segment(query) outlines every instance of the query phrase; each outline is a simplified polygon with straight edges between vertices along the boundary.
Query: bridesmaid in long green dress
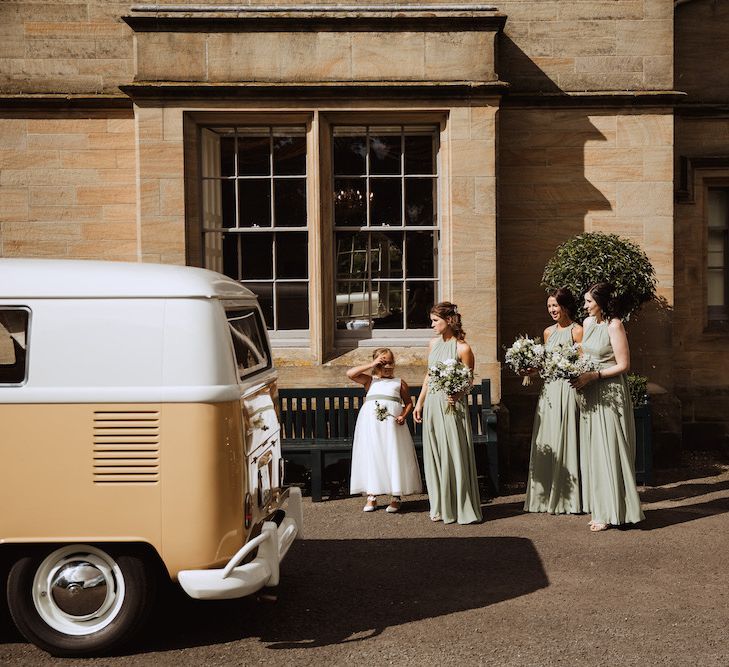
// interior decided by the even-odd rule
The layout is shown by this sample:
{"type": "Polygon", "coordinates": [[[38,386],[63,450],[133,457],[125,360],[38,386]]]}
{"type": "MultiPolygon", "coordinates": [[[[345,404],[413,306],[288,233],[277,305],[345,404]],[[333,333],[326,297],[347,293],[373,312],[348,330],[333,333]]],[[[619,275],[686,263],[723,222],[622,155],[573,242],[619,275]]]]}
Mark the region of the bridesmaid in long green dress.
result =
{"type": "MultiPolygon", "coordinates": [[[[558,379],[544,384],[535,413],[532,436],[529,471],[524,510],[531,512],[547,512],[551,514],[582,513],[579,477],[579,460],[578,443],[579,415],[575,391],[566,380],[558,379]]],[[[569,345],[582,342],[583,328],[572,320],[575,309],[575,299],[567,288],[552,291],[547,301],[547,309],[555,324],[544,330],[545,349],[550,350],[560,344],[569,345]]]]}
{"type": "MultiPolygon", "coordinates": [[[[430,505],[430,520],[464,524],[476,522],[482,519],[471,428],[466,398],[464,394],[450,396],[446,399],[440,394],[428,391],[427,373],[414,412],[416,422],[423,422],[423,453],[426,482],[430,505]]],[[[456,359],[473,369],[475,364],[473,352],[466,341],[457,306],[449,302],[441,302],[432,307],[430,315],[431,327],[437,335],[430,343],[428,362],[429,367],[440,360],[456,359]]]]}
{"type": "Polygon", "coordinates": [[[635,429],[633,407],[627,383],[626,374],[630,367],[630,353],[626,334],[618,310],[611,296],[612,286],[606,283],[598,283],[590,288],[585,295],[585,308],[589,314],[584,323],[583,354],[597,363],[598,370],[584,373],[573,381],[573,387],[582,391],[583,397],[580,414],[580,436],[583,509],[592,514],[590,529],[595,532],[602,531],[613,525],[638,522],[644,519],[635,481],[635,429]]]}

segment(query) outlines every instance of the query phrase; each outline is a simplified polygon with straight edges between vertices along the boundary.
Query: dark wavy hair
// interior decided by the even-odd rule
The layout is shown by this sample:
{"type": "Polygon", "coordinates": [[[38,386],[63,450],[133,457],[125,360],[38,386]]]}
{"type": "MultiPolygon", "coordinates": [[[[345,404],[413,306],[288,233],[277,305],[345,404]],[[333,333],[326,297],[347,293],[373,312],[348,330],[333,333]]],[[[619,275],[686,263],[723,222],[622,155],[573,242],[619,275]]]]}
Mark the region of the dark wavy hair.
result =
{"type": "Polygon", "coordinates": [[[577,310],[577,303],[575,298],[571,291],[567,288],[564,287],[548,291],[548,297],[554,297],[558,304],[565,310],[572,320],[576,320],[577,310]]]}
{"type": "Polygon", "coordinates": [[[612,284],[605,282],[601,282],[593,285],[587,290],[601,309],[603,313],[603,317],[608,320],[614,318],[622,318],[623,314],[623,309],[619,300],[614,297],[614,288],[612,284]]]}
{"type": "Polygon", "coordinates": [[[462,326],[462,319],[458,309],[457,305],[450,302],[445,301],[434,304],[429,313],[434,314],[447,322],[457,340],[464,341],[466,333],[462,326]]]}

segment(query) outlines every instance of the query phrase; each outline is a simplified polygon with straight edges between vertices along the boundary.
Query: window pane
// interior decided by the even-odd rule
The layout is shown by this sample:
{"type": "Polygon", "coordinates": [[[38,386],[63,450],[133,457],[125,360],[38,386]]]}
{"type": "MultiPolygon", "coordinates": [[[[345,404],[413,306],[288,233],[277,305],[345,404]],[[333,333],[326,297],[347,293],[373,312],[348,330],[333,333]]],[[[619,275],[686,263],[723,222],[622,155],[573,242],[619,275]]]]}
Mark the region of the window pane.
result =
{"type": "Polygon", "coordinates": [[[308,278],[308,235],[305,233],[290,232],[292,233],[280,233],[276,235],[276,256],[277,278],[308,278]]]}
{"type": "Polygon", "coordinates": [[[373,233],[372,236],[370,260],[372,278],[403,278],[403,232],[394,232],[392,233],[373,233]]]}
{"type": "Polygon", "coordinates": [[[333,137],[334,175],[366,175],[366,128],[337,128],[333,137]]]}
{"type": "Polygon", "coordinates": [[[267,131],[265,136],[238,136],[238,175],[247,176],[262,176],[270,174],[270,139],[267,131]]]}
{"type": "Polygon", "coordinates": [[[365,279],[357,281],[338,281],[337,286],[336,303],[337,329],[369,329],[370,297],[365,279]]]}
{"type": "Polygon", "coordinates": [[[370,226],[399,226],[402,224],[401,211],[402,202],[401,197],[401,180],[399,179],[372,179],[370,182],[371,193],[370,198],[370,226]]]}
{"type": "Polygon", "coordinates": [[[405,144],[405,174],[436,175],[434,143],[434,136],[430,134],[423,136],[418,135],[412,136],[405,136],[404,140],[405,144]]]}
{"type": "Polygon", "coordinates": [[[376,309],[373,315],[373,328],[380,329],[403,329],[403,284],[400,282],[373,282],[373,300],[376,304],[376,309]]]}
{"type": "Polygon", "coordinates": [[[366,202],[367,192],[365,179],[335,179],[334,190],[335,225],[342,226],[366,226],[366,202]]]}
{"type": "Polygon", "coordinates": [[[266,179],[248,179],[238,181],[239,193],[239,227],[271,227],[271,210],[270,181],[266,179]]]}
{"type": "Polygon", "coordinates": [[[385,134],[371,134],[369,140],[370,174],[401,174],[401,136],[399,132],[393,135],[385,134]]]}
{"type": "Polygon", "coordinates": [[[275,226],[306,226],[307,221],[306,200],[306,179],[281,179],[274,181],[275,211],[275,226]]]}
{"type": "Polygon", "coordinates": [[[226,313],[228,321],[240,378],[249,375],[256,371],[269,367],[269,355],[265,338],[257,311],[253,309],[248,309],[226,313]]]}
{"type": "Polygon", "coordinates": [[[344,278],[355,277],[365,279],[367,275],[367,234],[358,232],[338,232],[336,236],[336,244],[337,278],[344,278]]]}
{"type": "Polygon", "coordinates": [[[724,234],[723,230],[719,230],[711,229],[708,234],[708,250],[709,254],[716,253],[724,254],[724,234]]]}
{"type": "Polygon", "coordinates": [[[435,277],[435,254],[434,231],[423,231],[421,232],[408,232],[406,237],[407,239],[407,276],[410,278],[421,277],[435,277]]]}
{"type": "Polygon", "coordinates": [[[273,304],[273,283],[267,282],[244,282],[243,285],[257,295],[260,306],[268,329],[274,329],[273,304]]]}
{"type": "Polygon", "coordinates": [[[234,136],[226,136],[220,138],[220,154],[221,176],[235,176],[235,140],[234,136]]]}
{"type": "Polygon", "coordinates": [[[307,329],[309,324],[308,283],[276,283],[277,303],[277,328],[282,330],[307,329]]]}
{"type": "Polygon", "coordinates": [[[436,226],[436,221],[434,207],[434,191],[437,180],[433,179],[408,178],[405,182],[405,212],[407,225],[415,225],[436,226]]]}
{"type": "Polygon", "coordinates": [[[406,325],[408,329],[413,328],[430,328],[429,310],[435,302],[435,283],[431,282],[423,282],[407,281],[406,298],[407,302],[406,311],[406,325]]]}
{"type": "Polygon", "coordinates": [[[20,384],[26,379],[26,367],[28,342],[27,337],[29,314],[26,309],[0,309],[0,383],[9,384],[20,384]]]}
{"type": "Polygon", "coordinates": [[[274,175],[306,175],[306,140],[304,134],[296,135],[277,130],[274,130],[273,143],[273,153],[274,175]]]}
{"type": "Polygon", "coordinates": [[[222,201],[222,226],[228,228],[232,228],[236,226],[235,180],[214,181],[214,187],[221,189],[222,201]]]}
{"type": "Polygon", "coordinates": [[[708,286],[707,303],[708,306],[721,306],[725,305],[725,276],[723,270],[709,270],[707,276],[707,288],[708,286]]]}
{"type": "Polygon", "coordinates": [[[236,280],[240,280],[239,269],[239,247],[238,243],[239,239],[238,235],[234,233],[224,234],[223,241],[223,273],[228,276],[236,280]]]}
{"type": "Polygon", "coordinates": [[[708,193],[708,224],[710,228],[716,228],[723,229],[727,228],[727,220],[729,217],[729,190],[725,189],[710,189],[708,193]]]}
{"type": "Polygon", "coordinates": [[[273,279],[273,233],[250,233],[248,234],[239,234],[241,240],[242,264],[242,280],[261,279],[273,279]]]}

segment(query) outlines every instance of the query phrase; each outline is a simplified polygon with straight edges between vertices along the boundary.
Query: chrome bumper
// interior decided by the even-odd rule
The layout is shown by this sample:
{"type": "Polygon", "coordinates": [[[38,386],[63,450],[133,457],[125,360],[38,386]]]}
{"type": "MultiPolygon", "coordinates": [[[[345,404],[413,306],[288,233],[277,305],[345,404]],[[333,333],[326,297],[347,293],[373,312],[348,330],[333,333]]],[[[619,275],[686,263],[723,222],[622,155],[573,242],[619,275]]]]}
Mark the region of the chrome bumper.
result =
{"type": "Polygon", "coordinates": [[[280,562],[284,557],[297,536],[303,536],[303,518],[300,488],[292,487],[288,489],[288,505],[285,516],[278,527],[275,522],[268,521],[263,523],[261,534],[246,543],[230,560],[223,569],[195,570],[185,570],[178,573],[179,582],[185,592],[191,597],[197,599],[230,599],[243,597],[252,594],[266,586],[276,586],[280,579],[280,562]],[[257,547],[257,555],[250,563],[239,565],[257,547]]]}

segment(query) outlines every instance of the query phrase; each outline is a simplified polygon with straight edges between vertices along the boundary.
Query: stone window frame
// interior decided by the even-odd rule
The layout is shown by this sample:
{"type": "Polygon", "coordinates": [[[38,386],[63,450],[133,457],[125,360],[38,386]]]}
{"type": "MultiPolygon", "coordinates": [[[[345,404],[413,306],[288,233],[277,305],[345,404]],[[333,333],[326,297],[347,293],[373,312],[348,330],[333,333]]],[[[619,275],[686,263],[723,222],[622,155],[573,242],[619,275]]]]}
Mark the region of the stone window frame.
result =
{"type": "MultiPolygon", "coordinates": [[[[184,110],[183,117],[185,204],[185,258],[188,265],[204,267],[201,215],[202,201],[200,163],[200,128],[209,125],[305,125],[307,141],[307,211],[309,242],[309,329],[298,331],[268,331],[272,348],[297,348],[308,351],[320,362],[353,347],[392,345],[403,347],[422,347],[427,345],[432,337],[430,330],[390,331],[387,336],[356,340],[343,340],[336,337],[334,242],[332,132],[334,125],[432,125],[438,128],[439,154],[438,158],[439,230],[442,247],[447,241],[450,226],[449,191],[449,134],[448,130],[449,108],[445,107],[414,111],[395,107],[380,108],[374,103],[368,109],[311,108],[303,110],[257,109],[223,110],[208,109],[184,110]]],[[[439,252],[438,270],[440,294],[447,294],[450,287],[450,261],[439,252]]]]}
{"type": "Polygon", "coordinates": [[[724,307],[713,307],[708,305],[709,243],[709,190],[718,189],[726,190],[729,194],[729,162],[723,176],[714,170],[711,176],[698,170],[697,176],[701,178],[702,192],[702,218],[703,222],[702,235],[702,264],[703,268],[702,275],[702,298],[704,318],[704,330],[708,333],[724,332],[729,334],[729,219],[727,219],[727,226],[725,232],[725,264],[724,268],[725,276],[724,282],[725,286],[724,307]]]}

